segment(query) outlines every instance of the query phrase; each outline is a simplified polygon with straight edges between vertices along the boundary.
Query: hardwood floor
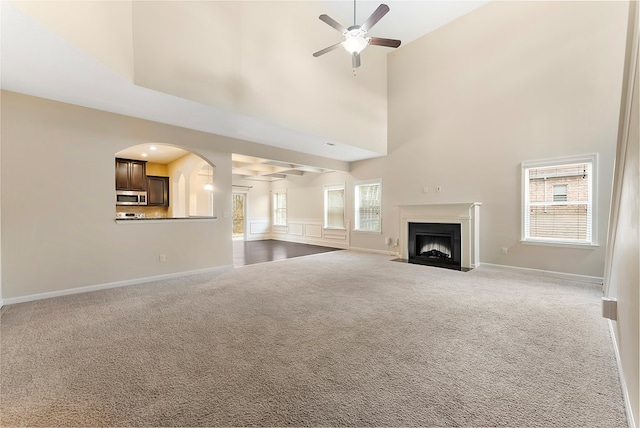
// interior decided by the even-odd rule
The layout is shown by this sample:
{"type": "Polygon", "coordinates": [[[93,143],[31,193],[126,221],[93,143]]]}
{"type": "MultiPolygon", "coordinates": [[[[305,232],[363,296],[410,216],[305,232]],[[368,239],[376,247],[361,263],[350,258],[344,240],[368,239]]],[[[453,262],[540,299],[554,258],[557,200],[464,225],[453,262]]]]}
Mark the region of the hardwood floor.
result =
{"type": "Polygon", "coordinates": [[[234,257],[234,265],[235,267],[264,262],[284,259],[340,250],[339,248],[326,247],[313,245],[274,240],[261,240],[257,241],[233,241],[234,257]]]}

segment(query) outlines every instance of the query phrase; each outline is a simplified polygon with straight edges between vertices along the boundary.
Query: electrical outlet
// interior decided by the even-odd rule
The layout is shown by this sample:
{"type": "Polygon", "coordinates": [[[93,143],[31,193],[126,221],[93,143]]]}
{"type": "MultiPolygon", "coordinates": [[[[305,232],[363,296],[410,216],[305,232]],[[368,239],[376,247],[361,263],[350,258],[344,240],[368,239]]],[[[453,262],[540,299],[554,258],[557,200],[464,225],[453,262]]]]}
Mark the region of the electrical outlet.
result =
{"type": "Polygon", "coordinates": [[[442,191],[442,187],[438,185],[437,187],[436,185],[436,190],[437,192],[441,192],[442,191]]]}
{"type": "Polygon", "coordinates": [[[422,192],[424,193],[428,193],[429,191],[429,187],[425,186],[424,188],[423,186],[422,192]]]}
{"type": "Polygon", "coordinates": [[[395,247],[399,246],[399,240],[397,237],[394,242],[394,246],[397,246],[395,247]]]}
{"type": "Polygon", "coordinates": [[[166,262],[166,254],[160,254],[159,257],[159,262],[163,263],[166,262]]]}
{"type": "Polygon", "coordinates": [[[508,247],[502,247],[501,250],[501,254],[503,255],[507,255],[508,253],[508,247]]]}
{"type": "Polygon", "coordinates": [[[390,237],[386,237],[385,239],[385,243],[386,245],[390,245],[392,242],[392,238],[390,237]]]}
{"type": "Polygon", "coordinates": [[[612,297],[602,297],[602,317],[613,320],[617,320],[617,300],[612,297]]]}

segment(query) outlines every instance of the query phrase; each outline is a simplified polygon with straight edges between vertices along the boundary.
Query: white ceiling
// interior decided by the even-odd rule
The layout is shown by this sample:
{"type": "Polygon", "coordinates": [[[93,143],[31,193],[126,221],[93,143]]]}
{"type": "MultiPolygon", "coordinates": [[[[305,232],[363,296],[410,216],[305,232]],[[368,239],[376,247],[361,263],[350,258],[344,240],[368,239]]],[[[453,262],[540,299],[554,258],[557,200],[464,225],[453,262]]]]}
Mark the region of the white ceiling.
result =
{"type": "MultiPolygon", "coordinates": [[[[198,130],[339,160],[352,161],[379,156],[378,152],[342,142],[328,148],[326,137],[303,129],[293,129],[290,124],[280,123],[272,118],[243,115],[225,109],[139,86],[111,69],[25,13],[9,1],[3,0],[1,4],[1,85],[2,89],[198,130]]],[[[404,1],[386,0],[391,10],[375,27],[374,36],[402,39],[404,45],[429,32],[488,2],[486,1],[404,1]]],[[[353,1],[323,1],[327,14],[347,26],[353,23],[353,1]]],[[[362,23],[380,2],[357,1],[357,22],[362,23]]],[[[320,45],[309,46],[309,54],[323,47],[324,40],[334,40],[331,31],[335,32],[335,42],[342,40],[339,33],[317,20],[319,29],[326,35],[320,45]]],[[[337,66],[350,68],[349,60],[346,56],[343,62],[336,62],[337,66]]]]}
{"type": "Polygon", "coordinates": [[[131,159],[156,163],[161,164],[168,164],[190,153],[189,152],[181,148],[164,144],[158,144],[151,143],[128,147],[114,155],[118,158],[131,159]]]}

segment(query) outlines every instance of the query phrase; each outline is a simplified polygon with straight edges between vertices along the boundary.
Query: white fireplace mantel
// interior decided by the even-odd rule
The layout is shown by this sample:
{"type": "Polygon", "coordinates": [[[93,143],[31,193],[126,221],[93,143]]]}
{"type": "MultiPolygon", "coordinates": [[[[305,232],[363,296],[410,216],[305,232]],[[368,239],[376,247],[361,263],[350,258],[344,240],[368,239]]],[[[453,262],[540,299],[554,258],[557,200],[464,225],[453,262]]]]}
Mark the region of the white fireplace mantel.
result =
{"type": "Polygon", "coordinates": [[[470,202],[469,203],[427,204],[398,205],[400,226],[400,258],[408,259],[408,231],[409,223],[448,223],[461,225],[461,263],[463,268],[475,268],[480,265],[479,256],[479,213],[481,202],[470,202]]]}

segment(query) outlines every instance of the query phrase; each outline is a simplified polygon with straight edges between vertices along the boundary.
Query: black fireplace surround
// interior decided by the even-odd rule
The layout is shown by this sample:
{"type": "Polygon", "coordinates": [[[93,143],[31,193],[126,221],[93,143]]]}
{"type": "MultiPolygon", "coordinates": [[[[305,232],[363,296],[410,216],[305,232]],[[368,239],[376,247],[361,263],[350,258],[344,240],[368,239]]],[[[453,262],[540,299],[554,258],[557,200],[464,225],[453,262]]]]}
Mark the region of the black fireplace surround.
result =
{"type": "Polygon", "coordinates": [[[410,223],[408,233],[408,261],[411,263],[434,266],[458,270],[461,270],[461,225],[449,223],[410,223]]]}

